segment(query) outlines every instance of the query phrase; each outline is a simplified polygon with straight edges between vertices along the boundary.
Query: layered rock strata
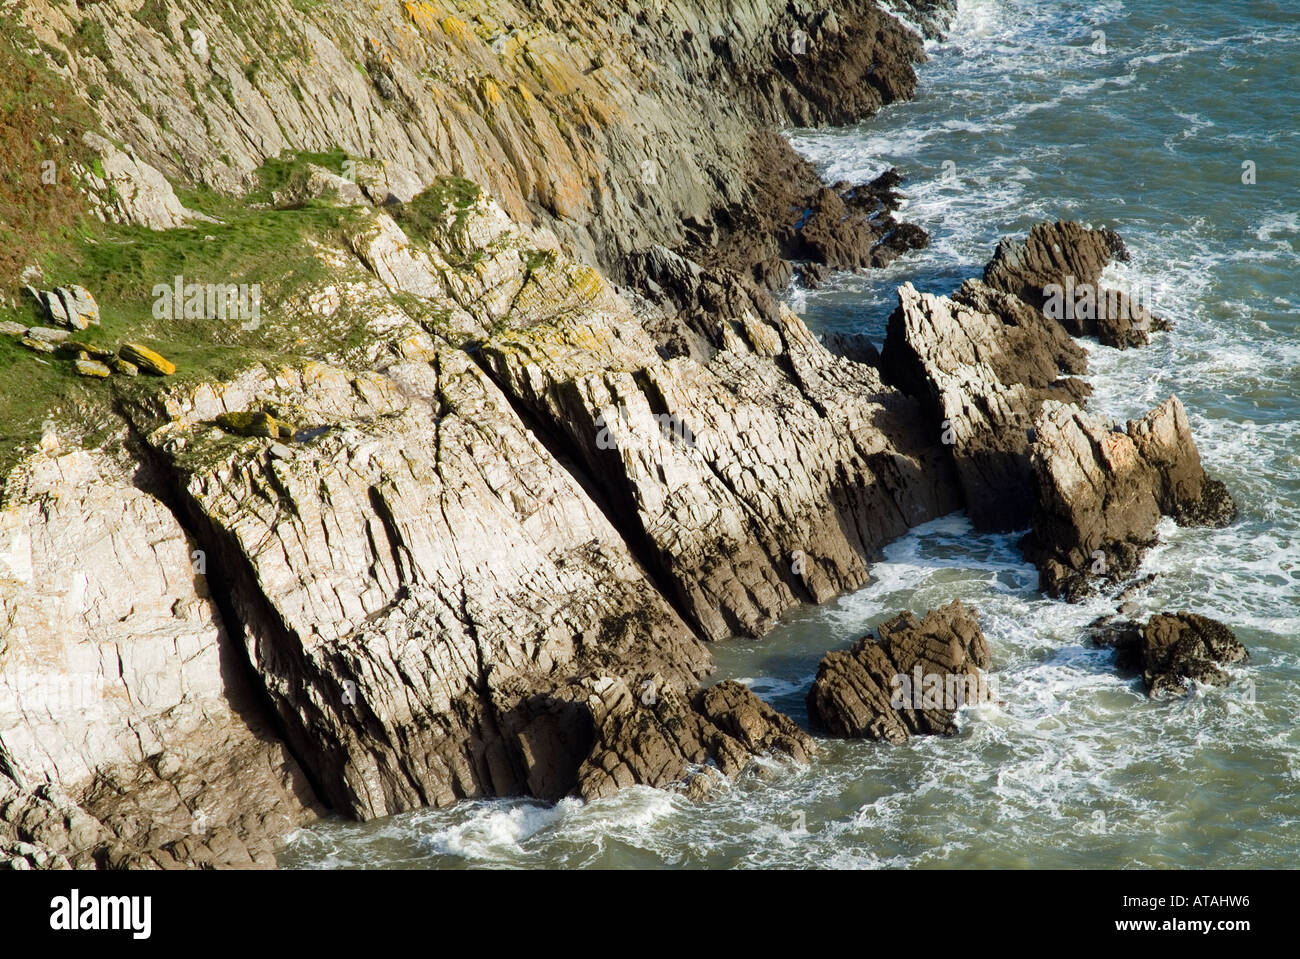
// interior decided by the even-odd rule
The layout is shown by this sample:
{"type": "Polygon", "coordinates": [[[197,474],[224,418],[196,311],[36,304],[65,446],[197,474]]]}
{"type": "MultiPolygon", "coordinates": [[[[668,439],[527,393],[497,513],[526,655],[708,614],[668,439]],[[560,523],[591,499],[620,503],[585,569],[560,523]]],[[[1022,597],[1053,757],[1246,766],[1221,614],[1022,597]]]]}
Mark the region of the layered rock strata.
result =
{"type": "Polygon", "coordinates": [[[838,737],[876,739],[898,744],[913,735],[930,734],[950,735],[956,732],[956,713],[963,707],[989,701],[993,697],[981,671],[991,666],[991,652],[973,611],[957,600],[947,606],[927,612],[922,619],[906,611],[879,625],[876,636],[862,637],[849,650],[829,652],[822,660],[807,699],[810,722],[838,737]]]}
{"type": "Polygon", "coordinates": [[[1025,544],[1025,553],[1040,570],[1040,587],[1050,594],[1077,600],[1100,583],[1121,581],[1136,571],[1145,550],[1155,543],[1157,521],[1164,514],[1185,525],[1225,525],[1235,516],[1235,506],[1222,483],[1205,476],[1182,403],[1173,396],[1138,420],[1130,420],[1123,428],[1067,404],[1045,403],[1035,424],[1036,441],[1031,456],[1039,491],[1032,531],[1025,544]]]}

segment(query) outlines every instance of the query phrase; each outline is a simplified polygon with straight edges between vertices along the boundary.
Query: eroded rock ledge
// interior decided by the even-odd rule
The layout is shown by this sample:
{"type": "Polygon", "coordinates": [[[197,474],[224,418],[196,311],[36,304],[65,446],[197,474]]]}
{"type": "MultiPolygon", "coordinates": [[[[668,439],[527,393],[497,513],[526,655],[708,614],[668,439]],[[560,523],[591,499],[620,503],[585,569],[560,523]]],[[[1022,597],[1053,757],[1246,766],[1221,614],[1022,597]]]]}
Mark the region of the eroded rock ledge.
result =
{"type": "Polygon", "coordinates": [[[1111,231],[1086,229],[1075,222],[1035,225],[1026,241],[1002,240],[980,280],[968,280],[949,298],[920,293],[908,283],[899,289],[899,306],[890,318],[881,366],[889,382],[921,400],[952,458],[973,525],[982,530],[1031,529],[1021,543],[1025,554],[1038,567],[1043,591],[1075,601],[1099,585],[1120,583],[1136,571],[1145,550],[1156,541],[1156,522],[1165,514],[1181,525],[1226,526],[1237,511],[1224,485],[1206,476],[1182,405],[1176,397],[1121,429],[1083,410],[1090,388],[1078,376],[1086,372],[1086,355],[1067,333],[1108,335],[1098,327],[1081,328],[1043,314],[1045,288],[1074,282],[1096,284],[1109,261],[1127,255],[1122,239],[1111,231]]]}
{"type": "Polygon", "coordinates": [[[1024,545],[1026,555],[1040,569],[1040,587],[1051,595],[1081,599],[1097,582],[1119,582],[1135,573],[1145,550],[1156,543],[1156,525],[1161,515],[1169,515],[1182,525],[1225,525],[1235,517],[1236,508],[1222,483],[1208,478],[1201,465],[1182,403],[1174,396],[1139,419],[1129,421],[1124,429],[1072,406],[1055,403],[1045,405],[1037,420],[1032,460],[1039,488],[1032,533],[1024,545]]]}

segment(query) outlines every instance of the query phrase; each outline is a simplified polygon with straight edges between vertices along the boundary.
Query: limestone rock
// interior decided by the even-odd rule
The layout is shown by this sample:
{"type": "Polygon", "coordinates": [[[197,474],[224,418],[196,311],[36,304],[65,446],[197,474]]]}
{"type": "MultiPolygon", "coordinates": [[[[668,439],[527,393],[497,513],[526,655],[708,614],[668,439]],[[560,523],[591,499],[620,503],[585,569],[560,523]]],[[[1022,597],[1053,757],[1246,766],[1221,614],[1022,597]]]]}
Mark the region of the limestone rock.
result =
{"type": "MultiPolygon", "coordinates": [[[[85,177],[89,180],[101,214],[107,219],[162,230],[174,229],[183,226],[188,219],[208,219],[186,209],[177,197],[170,183],[160,170],[129,150],[122,150],[109,140],[95,133],[87,132],[83,138],[87,145],[100,154],[103,177],[92,171],[85,171],[85,177]]],[[[194,142],[209,142],[205,136],[194,142]]]]}
{"type": "Polygon", "coordinates": [[[63,455],[37,454],[18,479],[11,477],[0,524],[0,620],[6,623],[0,656],[0,837],[48,846],[79,864],[269,866],[286,831],[317,816],[319,809],[297,765],[276,738],[255,691],[244,682],[220,613],[203,574],[196,575],[193,545],[166,507],[102,457],[77,451],[63,455]]]}
{"type": "Polygon", "coordinates": [[[99,308],[93,296],[83,287],[75,285],[69,287],[59,287],[54,294],[62,304],[63,314],[67,319],[68,324],[75,329],[83,330],[92,325],[100,325],[99,308]]]}
{"type": "Polygon", "coordinates": [[[51,344],[56,344],[67,340],[71,335],[70,330],[47,327],[31,327],[26,330],[26,338],[51,344]]]}
{"type": "Polygon", "coordinates": [[[288,184],[272,193],[272,204],[282,208],[299,206],[310,200],[330,197],[345,205],[355,205],[367,202],[367,198],[356,182],[317,165],[308,163],[300,174],[292,178],[288,184]]]}
{"type": "Polygon", "coordinates": [[[947,606],[927,613],[920,621],[911,612],[903,612],[877,627],[878,637],[864,636],[849,650],[829,652],[823,659],[808,697],[809,720],[837,737],[878,739],[898,743],[918,734],[952,734],[956,732],[955,717],[960,707],[988,701],[991,697],[980,670],[991,665],[991,653],[974,613],[957,599],[947,606]]]}
{"type": "Polygon", "coordinates": [[[107,378],[111,373],[110,368],[105,364],[94,360],[86,359],[78,359],[74,361],[74,366],[78,374],[82,376],[94,378],[107,378]]]}

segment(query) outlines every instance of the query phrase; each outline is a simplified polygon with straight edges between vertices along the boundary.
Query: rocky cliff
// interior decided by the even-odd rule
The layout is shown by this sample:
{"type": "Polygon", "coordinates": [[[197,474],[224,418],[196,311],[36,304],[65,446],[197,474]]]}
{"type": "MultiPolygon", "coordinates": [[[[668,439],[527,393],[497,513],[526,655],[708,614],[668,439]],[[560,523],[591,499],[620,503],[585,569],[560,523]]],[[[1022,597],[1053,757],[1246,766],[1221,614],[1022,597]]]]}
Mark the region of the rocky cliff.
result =
{"type": "MultiPolygon", "coordinates": [[[[912,91],[920,39],[868,0],[816,11],[794,4],[499,5],[258,3],[255,7],[116,0],[95,4],[31,3],[16,12],[49,76],[87,109],[86,130],[68,130],[57,175],[75,182],[110,239],[27,264],[35,297],[7,308],[11,368],[33,373],[43,423],[4,482],[1,554],[0,844],[17,866],[268,866],[285,834],[328,809],[364,818],[481,795],[601,796],[630,783],[687,788],[701,797],[760,752],[806,761],[814,747],[804,732],[734,682],[702,690],[710,638],[761,634],[787,609],[864,583],[881,546],[907,528],[958,507],[951,467],[918,402],[887,386],[876,369],[832,353],[767,293],[804,264],[868,269],[925,240],[893,219],[897,174],[868,185],[823,185],[777,132],[782,125],[853,121],[912,91]],[[189,280],[258,284],[256,309],[229,317],[186,298],[189,280]],[[93,289],[94,320],[67,331],[50,310],[60,283],[93,289]],[[157,290],[175,279],[177,309],[160,308],[157,290]]],[[[915,4],[917,22],[941,23],[942,5],[915,4]]]]}
{"type": "MultiPolygon", "coordinates": [[[[899,173],[864,184],[823,184],[778,133],[783,125],[855,121],[913,89],[921,39],[871,0],[842,0],[818,11],[797,3],[632,3],[616,11],[583,2],[197,5],[181,0],[106,0],[96,4],[28,3],[6,24],[30,39],[30,71],[80,103],[83,119],[41,146],[103,225],[24,266],[27,295],[2,307],[0,565],[0,848],[16,866],[269,866],[286,833],[328,810],[362,819],[479,796],[600,797],[635,783],[708,796],[759,753],[810,759],[811,738],[734,681],[707,687],[710,640],[764,634],[785,611],[864,584],[883,545],[913,526],[965,506],[984,528],[1034,528],[1044,581],[1088,554],[1090,506],[1072,494],[1048,419],[1082,414],[1084,354],[1062,326],[1033,292],[1076,267],[1094,281],[1119,243],[1070,223],[1042,226],[949,299],[903,287],[883,353],[822,342],[771,294],[798,271],[813,284],[830,268],[872,269],[926,240],[897,219],[899,173]]],[[[952,730],[954,706],[882,707],[886,664],[978,680],[991,652],[971,615],[959,606],[882,626],[881,640],[829,658],[814,711],[833,732],[890,738],[952,730]]],[[[1130,427],[1136,496],[1188,522],[1222,517],[1231,501],[1204,476],[1179,406],[1130,427]]],[[[946,5],[907,3],[909,19],[935,30],[946,5]]]]}

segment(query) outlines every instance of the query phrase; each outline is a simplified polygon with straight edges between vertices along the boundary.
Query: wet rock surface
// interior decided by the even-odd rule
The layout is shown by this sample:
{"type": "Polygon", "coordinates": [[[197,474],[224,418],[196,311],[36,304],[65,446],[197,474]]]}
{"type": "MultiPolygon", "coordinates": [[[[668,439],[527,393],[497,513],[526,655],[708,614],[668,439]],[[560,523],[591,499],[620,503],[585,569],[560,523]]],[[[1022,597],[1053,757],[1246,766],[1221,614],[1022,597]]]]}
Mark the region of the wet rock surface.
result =
{"type": "Polygon", "coordinates": [[[991,666],[991,652],[973,611],[957,600],[945,607],[927,612],[922,619],[906,611],[879,625],[876,636],[864,636],[849,650],[829,652],[823,659],[807,699],[810,722],[837,737],[877,739],[899,744],[913,735],[932,734],[950,735],[956,732],[955,715],[962,706],[978,704],[992,698],[980,670],[991,666]]]}
{"type": "Polygon", "coordinates": [[[1071,220],[1036,224],[1025,239],[1007,238],[999,242],[993,258],[985,269],[983,279],[987,286],[1014,295],[1029,305],[1045,311],[1075,336],[1097,336],[1102,344],[1121,348],[1147,345],[1152,329],[1168,329],[1167,324],[1150,314],[1148,304],[1134,301],[1121,291],[1107,288],[1100,282],[1103,271],[1111,261],[1127,262],[1128,252],[1118,233],[1108,229],[1091,229],[1071,220]]]}
{"type": "Polygon", "coordinates": [[[1086,353],[1058,326],[1014,296],[1001,293],[976,280],[969,280],[950,298],[917,292],[910,283],[898,288],[899,305],[889,319],[881,366],[889,380],[905,392],[922,399],[940,442],[951,452],[970,518],[977,529],[1003,531],[1027,527],[1036,493],[1029,457],[1035,415],[1048,398],[1081,403],[1091,389],[1074,375],[1086,372],[1086,353]]]}
{"type": "Polygon", "coordinates": [[[1194,683],[1220,686],[1228,684],[1231,678],[1222,666],[1246,661],[1250,655],[1228,626],[1208,617],[1183,611],[1162,613],[1151,617],[1146,625],[1120,618],[1104,618],[1093,623],[1089,630],[1095,644],[1117,651],[1117,667],[1121,673],[1140,674],[1148,694],[1153,698],[1184,695],[1194,683]]]}

